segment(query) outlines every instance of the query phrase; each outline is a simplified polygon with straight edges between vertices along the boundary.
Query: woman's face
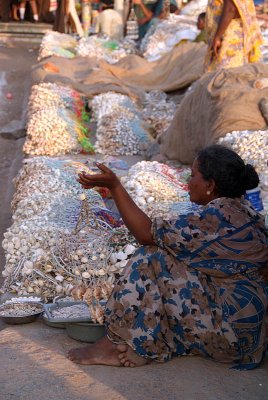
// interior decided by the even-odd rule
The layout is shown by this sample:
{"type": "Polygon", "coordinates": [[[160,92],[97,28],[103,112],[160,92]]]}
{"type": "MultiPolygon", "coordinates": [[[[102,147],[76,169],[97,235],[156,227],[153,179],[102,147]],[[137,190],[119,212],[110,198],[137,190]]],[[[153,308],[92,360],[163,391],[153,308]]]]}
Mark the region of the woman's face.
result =
{"type": "Polygon", "coordinates": [[[190,201],[194,202],[197,204],[201,205],[205,205],[214,198],[212,185],[213,187],[214,185],[213,184],[205,180],[204,179],[198,169],[198,162],[199,161],[195,160],[192,166],[191,171],[191,176],[188,183],[189,193],[190,197],[190,201]]]}

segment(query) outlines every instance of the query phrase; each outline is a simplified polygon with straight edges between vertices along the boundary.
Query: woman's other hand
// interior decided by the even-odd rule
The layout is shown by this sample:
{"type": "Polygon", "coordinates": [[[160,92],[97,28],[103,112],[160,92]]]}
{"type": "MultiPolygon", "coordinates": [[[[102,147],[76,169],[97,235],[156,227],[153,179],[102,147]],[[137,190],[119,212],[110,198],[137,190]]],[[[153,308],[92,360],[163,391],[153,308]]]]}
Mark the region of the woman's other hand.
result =
{"type": "Polygon", "coordinates": [[[120,181],[116,175],[107,167],[104,164],[96,163],[96,166],[100,169],[101,173],[97,174],[89,175],[84,172],[80,173],[79,175],[78,182],[82,185],[84,189],[91,189],[94,187],[105,187],[111,190],[115,189],[116,187],[120,185],[120,181]]]}
{"type": "Polygon", "coordinates": [[[215,36],[212,42],[211,46],[211,50],[214,57],[218,57],[219,51],[221,47],[222,43],[222,38],[216,35],[215,36]]]}

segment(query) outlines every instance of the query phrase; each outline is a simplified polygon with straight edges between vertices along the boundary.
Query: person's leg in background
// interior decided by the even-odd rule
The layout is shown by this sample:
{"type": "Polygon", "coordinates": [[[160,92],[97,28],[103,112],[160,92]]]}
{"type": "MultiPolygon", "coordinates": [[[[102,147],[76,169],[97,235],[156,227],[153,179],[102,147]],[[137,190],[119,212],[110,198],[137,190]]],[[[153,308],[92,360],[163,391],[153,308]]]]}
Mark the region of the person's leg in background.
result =
{"type": "MultiPolygon", "coordinates": [[[[29,1],[33,15],[34,22],[38,22],[39,19],[38,14],[36,2],[35,0],[29,0],[29,1]]],[[[26,1],[21,1],[20,4],[20,19],[21,21],[24,20],[25,14],[26,5],[26,1]]]]}
{"type": "Polygon", "coordinates": [[[0,4],[1,10],[1,18],[2,22],[9,22],[10,8],[10,0],[1,0],[0,4]]]}

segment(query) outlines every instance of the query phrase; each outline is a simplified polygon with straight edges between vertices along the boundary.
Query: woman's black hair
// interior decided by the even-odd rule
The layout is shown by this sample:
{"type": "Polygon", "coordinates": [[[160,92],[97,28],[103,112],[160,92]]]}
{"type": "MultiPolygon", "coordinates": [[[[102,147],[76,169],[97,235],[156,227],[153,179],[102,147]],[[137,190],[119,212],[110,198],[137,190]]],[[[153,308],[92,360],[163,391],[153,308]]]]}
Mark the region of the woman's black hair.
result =
{"type": "Polygon", "coordinates": [[[246,191],[257,187],[259,183],[259,177],[253,166],[249,164],[245,164],[241,157],[232,150],[221,145],[212,145],[201,150],[197,155],[198,169],[202,176],[206,180],[214,180],[216,187],[217,196],[224,197],[234,198],[243,196],[246,191]]]}

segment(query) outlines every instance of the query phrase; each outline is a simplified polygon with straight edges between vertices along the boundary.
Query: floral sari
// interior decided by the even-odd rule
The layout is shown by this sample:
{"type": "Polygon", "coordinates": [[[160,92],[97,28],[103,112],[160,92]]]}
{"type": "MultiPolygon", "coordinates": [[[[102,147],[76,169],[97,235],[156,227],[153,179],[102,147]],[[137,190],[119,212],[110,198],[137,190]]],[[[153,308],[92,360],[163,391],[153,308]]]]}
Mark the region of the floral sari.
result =
{"type": "Polygon", "coordinates": [[[196,354],[208,357],[221,362],[230,362],[240,369],[250,369],[259,365],[265,352],[265,339],[266,335],[265,316],[268,300],[268,287],[259,272],[268,267],[268,234],[262,217],[254,211],[248,203],[226,198],[220,198],[211,202],[206,206],[187,214],[179,216],[177,220],[167,221],[158,218],[153,222],[152,230],[156,246],[141,246],[129,262],[124,275],[119,279],[107,304],[106,313],[106,322],[108,337],[116,343],[125,342],[141,356],[160,362],[164,362],[176,356],[196,354]]]}
{"type": "Polygon", "coordinates": [[[225,68],[237,67],[250,62],[258,62],[261,57],[260,46],[262,42],[262,37],[256,17],[255,8],[253,0],[233,0],[234,3],[239,13],[240,17],[231,21],[223,36],[222,46],[221,47],[217,58],[213,57],[210,47],[218,27],[219,22],[223,11],[224,0],[209,0],[208,2],[206,20],[206,28],[208,44],[208,51],[205,60],[205,71],[213,71],[225,68]]]}

